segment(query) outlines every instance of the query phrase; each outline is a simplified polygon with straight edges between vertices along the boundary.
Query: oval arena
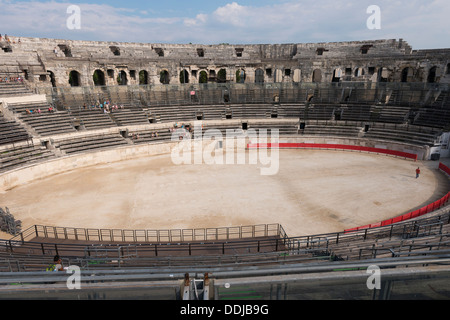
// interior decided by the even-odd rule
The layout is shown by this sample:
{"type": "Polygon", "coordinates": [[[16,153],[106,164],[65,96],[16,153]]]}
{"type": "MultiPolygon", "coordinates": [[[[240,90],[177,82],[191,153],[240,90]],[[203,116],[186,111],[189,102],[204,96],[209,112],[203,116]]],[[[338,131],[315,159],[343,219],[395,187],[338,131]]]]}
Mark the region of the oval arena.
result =
{"type": "Polygon", "coordinates": [[[143,298],[178,300],[245,299],[242,288],[258,299],[388,299],[416,297],[430,299],[448,298],[449,261],[449,135],[450,112],[448,50],[412,50],[405,41],[390,40],[323,44],[221,46],[127,44],[23,38],[19,42],[1,42],[4,67],[0,66],[0,133],[0,198],[2,222],[0,261],[0,298],[46,297],[76,297],[65,286],[63,275],[44,271],[55,255],[61,255],[64,266],[76,266],[96,278],[82,281],[82,289],[75,294],[83,299],[100,295],[107,299],[143,298]],[[383,291],[369,291],[366,286],[365,269],[375,264],[384,272],[383,291]]]}

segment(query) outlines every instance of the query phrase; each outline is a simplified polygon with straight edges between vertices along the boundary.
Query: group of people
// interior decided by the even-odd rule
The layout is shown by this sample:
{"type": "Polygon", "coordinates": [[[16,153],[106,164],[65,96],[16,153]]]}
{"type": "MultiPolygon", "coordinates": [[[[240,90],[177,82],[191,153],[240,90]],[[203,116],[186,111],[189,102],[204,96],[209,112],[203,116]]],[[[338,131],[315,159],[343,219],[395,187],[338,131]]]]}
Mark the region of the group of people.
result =
{"type": "MultiPolygon", "coordinates": [[[[109,100],[105,100],[102,104],[100,101],[98,101],[90,106],[89,105],[89,109],[99,109],[104,111],[104,113],[109,113],[119,109],[124,109],[124,106],[121,104],[120,106],[116,104],[112,104],[109,100]]],[[[85,104],[83,106],[84,109],[88,109],[88,107],[85,102],[85,104]]]]}
{"type": "MultiPolygon", "coordinates": [[[[139,133],[132,133],[131,135],[131,139],[134,140],[139,140],[140,138],[140,137],[139,133]]],[[[151,133],[151,137],[154,138],[160,137],[159,136],[159,135],[158,131],[154,131],[151,133]]]]}
{"type": "MultiPolygon", "coordinates": [[[[27,109],[25,110],[26,114],[30,115],[33,114],[41,114],[42,112],[42,111],[39,107],[35,109],[27,109]]],[[[50,113],[54,113],[55,112],[53,107],[51,106],[49,106],[47,110],[49,114],[50,113]]]]}
{"type": "Polygon", "coordinates": [[[21,83],[23,82],[23,78],[19,75],[18,77],[0,77],[0,82],[6,83],[17,82],[21,83]]]}

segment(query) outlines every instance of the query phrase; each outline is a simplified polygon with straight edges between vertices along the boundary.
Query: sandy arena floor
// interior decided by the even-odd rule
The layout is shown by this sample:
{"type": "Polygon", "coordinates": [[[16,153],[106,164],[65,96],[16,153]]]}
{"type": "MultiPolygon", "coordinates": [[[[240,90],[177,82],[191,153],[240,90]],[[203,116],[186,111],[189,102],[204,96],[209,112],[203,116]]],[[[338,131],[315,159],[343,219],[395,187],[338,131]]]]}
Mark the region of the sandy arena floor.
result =
{"type": "Polygon", "coordinates": [[[138,159],[81,169],[54,176],[19,187],[0,195],[0,204],[9,208],[16,218],[22,220],[24,230],[32,225],[63,226],[67,227],[117,229],[180,229],[280,223],[289,236],[295,236],[333,232],[377,222],[403,214],[440,198],[449,188],[449,180],[437,170],[437,162],[416,162],[378,155],[345,152],[301,150],[280,150],[279,174],[271,176],[261,176],[258,165],[173,165],[170,155],[138,159]],[[422,176],[415,180],[415,168],[421,166],[422,176]]]}

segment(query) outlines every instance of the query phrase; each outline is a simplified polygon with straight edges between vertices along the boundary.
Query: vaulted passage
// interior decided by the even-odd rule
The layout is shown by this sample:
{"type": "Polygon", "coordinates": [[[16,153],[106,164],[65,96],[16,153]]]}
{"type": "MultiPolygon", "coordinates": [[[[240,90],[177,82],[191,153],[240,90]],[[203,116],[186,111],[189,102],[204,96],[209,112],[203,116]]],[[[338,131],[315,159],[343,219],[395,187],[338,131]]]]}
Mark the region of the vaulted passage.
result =
{"type": "Polygon", "coordinates": [[[96,70],[93,75],[93,79],[95,87],[96,86],[104,86],[106,85],[105,76],[104,72],[100,70],[96,70]]]}
{"type": "Polygon", "coordinates": [[[76,87],[80,86],[81,82],[81,77],[79,72],[75,71],[71,71],[69,74],[69,83],[71,87],[76,87]]]}

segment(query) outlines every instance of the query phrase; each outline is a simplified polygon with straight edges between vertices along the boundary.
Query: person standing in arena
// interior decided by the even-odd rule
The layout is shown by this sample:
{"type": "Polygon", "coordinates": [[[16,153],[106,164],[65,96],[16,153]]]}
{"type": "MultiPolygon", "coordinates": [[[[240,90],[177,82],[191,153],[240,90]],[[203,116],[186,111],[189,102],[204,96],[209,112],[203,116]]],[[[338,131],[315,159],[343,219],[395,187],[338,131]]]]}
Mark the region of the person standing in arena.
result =
{"type": "Polygon", "coordinates": [[[416,179],[420,177],[419,176],[421,172],[419,166],[416,170],[416,179]]]}

